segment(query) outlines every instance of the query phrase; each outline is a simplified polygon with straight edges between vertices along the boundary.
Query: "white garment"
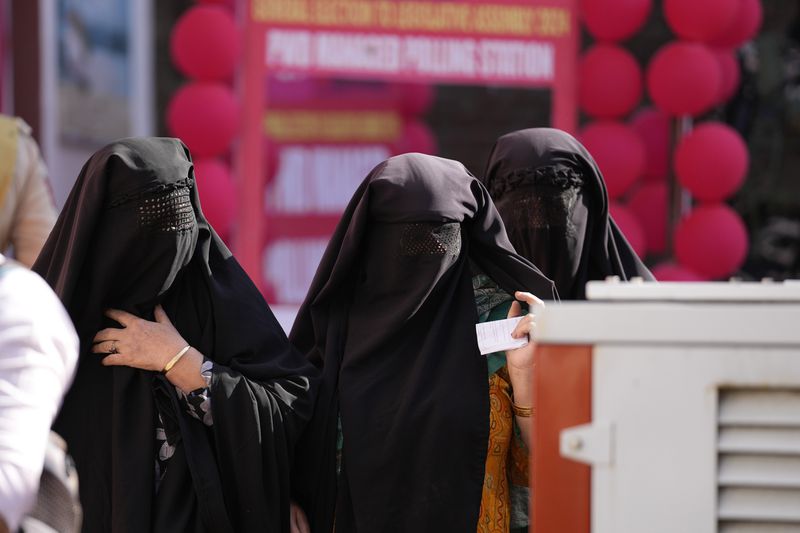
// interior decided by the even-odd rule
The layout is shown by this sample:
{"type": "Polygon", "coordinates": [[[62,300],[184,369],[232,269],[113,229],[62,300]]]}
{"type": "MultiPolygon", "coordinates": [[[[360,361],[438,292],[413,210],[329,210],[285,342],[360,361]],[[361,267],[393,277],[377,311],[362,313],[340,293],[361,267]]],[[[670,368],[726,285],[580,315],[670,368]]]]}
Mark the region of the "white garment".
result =
{"type": "MultiPolygon", "coordinates": [[[[38,147],[31,135],[31,128],[21,119],[2,116],[0,119],[7,123],[11,120],[13,126],[17,128],[16,136],[14,161],[0,161],[0,172],[6,172],[9,167],[11,171],[10,181],[6,187],[0,187],[0,252],[11,246],[18,261],[29,267],[33,264],[55,223],[57,214],[47,179],[47,172],[38,147]]],[[[14,142],[2,138],[1,142],[14,142]]],[[[0,183],[5,178],[0,175],[0,183]]]]}
{"type": "Polygon", "coordinates": [[[0,254],[0,514],[10,531],[16,531],[22,516],[30,510],[35,502],[50,428],[60,406],[64,394],[72,382],[78,358],[78,338],[67,312],[45,281],[27,269],[7,264],[4,257],[0,254]]]}

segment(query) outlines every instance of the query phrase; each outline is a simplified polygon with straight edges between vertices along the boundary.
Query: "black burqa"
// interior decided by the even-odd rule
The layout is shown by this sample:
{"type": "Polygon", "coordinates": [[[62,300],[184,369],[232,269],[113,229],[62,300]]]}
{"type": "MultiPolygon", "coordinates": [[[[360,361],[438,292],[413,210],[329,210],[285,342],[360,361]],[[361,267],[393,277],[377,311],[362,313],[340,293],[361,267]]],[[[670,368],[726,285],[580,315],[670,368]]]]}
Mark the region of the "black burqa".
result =
{"type": "Polygon", "coordinates": [[[608,195],[599,167],[586,149],[572,136],[560,130],[545,128],[534,128],[512,132],[500,137],[493,148],[483,180],[505,224],[509,238],[518,253],[530,260],[555,282],[559,296],[564,299],[585,299],[585,284],[591,280],[602,280],[609,276],[618,276],[625,281],[637,276],[647,280],[655,279],[637,256],[610,215],[608,195]]]}
{"type": "Polygon", "coordinates": [[[100,150],[87,161],[34,268],[51,284],[74,320],[82,344],[78,372],[53,428],[65,438],[78,469],[85,532],[180,532],[288,531],[289,473],[294,444],[313,408],[311,377],[316,371],[290,344],[259,292],[205,219],[200,207],[189,151],[175,138],[124,139],[100,150]],[[178,405],[174,387],[160,374],[126,367],[102,367],[99,356],[90,352],[93,337],[102,327],[119,326],[102,317],[104,308],[120,308],[151,320],[154,305],[160,301],[181,335],[215,364],[209,391],[214,425],[209,429],[178,405]],[[157,412],[161,414],[168,438],[177,447],[155,492],[155,428],[157,412]]]}
{"type": "Polygon", "coordinates": [[[483,185],[458,162],[419,154],[407,154],[389,159],[375,168],[358,188],[331,239],[289,337],[324,373],[314,416],[300,444],[294,483],[298,500],[307,511],[315,533],[331,531],[335,511],[335,532],[474,532],[477,526],[489,433],[488,375],[486,358],[478,353],[475,331],[476,315],[470,259],[506,291],[526,290],[545,298],[552,298],[553,284],[525,259],[516,254],[507,239],[502,222],[483,185]],[[335,448],[339,413],[344,437],[342,470],[337,482],[335,448]]]}

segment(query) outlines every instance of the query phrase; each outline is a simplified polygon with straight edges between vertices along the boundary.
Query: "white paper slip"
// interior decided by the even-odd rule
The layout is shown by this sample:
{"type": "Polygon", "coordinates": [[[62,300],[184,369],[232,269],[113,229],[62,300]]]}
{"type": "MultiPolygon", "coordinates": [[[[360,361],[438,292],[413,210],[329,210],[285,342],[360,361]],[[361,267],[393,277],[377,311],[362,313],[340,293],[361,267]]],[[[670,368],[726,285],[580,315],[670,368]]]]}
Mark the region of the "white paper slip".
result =
{"type": "Polygon", "coordinates": [[[481,354],[485,355],[499,351],[503,351],[522,347],[528,344],[529,340],[527,336],[519,339],[514,339],[511,334],[523,316],[475,324],[479,349],[481,354]]]}

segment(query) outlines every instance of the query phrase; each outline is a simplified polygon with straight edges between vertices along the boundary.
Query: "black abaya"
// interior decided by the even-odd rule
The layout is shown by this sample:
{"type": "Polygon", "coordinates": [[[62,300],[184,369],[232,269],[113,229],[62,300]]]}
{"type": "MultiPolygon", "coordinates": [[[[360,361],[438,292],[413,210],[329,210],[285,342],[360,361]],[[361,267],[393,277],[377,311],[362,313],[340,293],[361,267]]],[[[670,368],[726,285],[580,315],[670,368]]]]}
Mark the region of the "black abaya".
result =
{"type": "Polygon", "coordinates": [[[289,338],[324,372],[314,416],[298,448],[297,476],[294,482],[298,500],[308,512],[314,532],[331,532],[335,516],[335,532],[474,532],[477,526],[489,433],[487,361],[478,351],[475,329],[477,318],[470,260],[508,292],[524,289],[547,299],[553,296],[553,285],[533,265],[513,251],[486,189],[459,162],[418,154],[407,154],[391,158],[374,169],[356,192],[331,239],[289,338]],[[344,437],[341,473],[337,479],[335,458],[338,415],[344,437]]]}
{"type": "Polygon", "coordinates": [[[72,316],[81,340],[79,370],[54,427],[66,440],[78,470],[85,532],[176,532],[288,531],[289,471],[295,441],[311,414],[314,369],[290,344],[263,298],[206,220],[201,210],[188,150],[175,138],[124,139],[97,152],[86,163],[34,268],[50,283],[72,316]],[[160,374],[127,367],[102,367],[99,356],[91,353],[92,339],[101,328],[116,325],[103,318],[103,311],[113,306],[151,320],[154,305],[161,302],[180,334],[214,363],[210,387],[213,426],[207,427],[179,407],[174,387],[160,374]],[[177,447],[155,492],[155,425],[160,413],[169,440],[177,447]]]}

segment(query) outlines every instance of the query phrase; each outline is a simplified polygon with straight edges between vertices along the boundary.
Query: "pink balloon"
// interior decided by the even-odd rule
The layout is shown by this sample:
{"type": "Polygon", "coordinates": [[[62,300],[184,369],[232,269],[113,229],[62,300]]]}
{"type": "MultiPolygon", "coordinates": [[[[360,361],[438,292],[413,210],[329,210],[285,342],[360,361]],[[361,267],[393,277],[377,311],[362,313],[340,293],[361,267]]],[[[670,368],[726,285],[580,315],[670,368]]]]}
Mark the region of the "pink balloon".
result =
{"type": "Polygon", "coordinates": [[[705,278],[694,272],[689,269],[675,263],[667,262],[655,266],[651,271],[658,281],[671,282],[693,282],[706,281],[707,278],[705,278]]]}
{"type": "Polygon", "coordinates": [[[636,60],[631,53],[619,46],[611,44],[597,44],[587,51],[581,59],[579,67],[579,102],[586,113],[596,118],[613,119],[627,115],[639,102],[642,96],[642,72],[636,60]]]}
{"type": "Polygon", "coordinates": [[[716,46],[731,48],[737,47],[754,38],[757,34],[761,26],[763,18],[763,12],[761,0],[732,0],[737,6],[735,15],[731,22],[725,27],[721,33],[715,36],[708,42],[716,46]]]}
{"type": "Polygon", "coordinates": [[[625,206],[615,202],[611,202],[609,206],[609,213],[635,252],[640,257],[644,257],[648,251],[647,240],[644,230],[637,216],[629,209],[625,206]]]}
{"type": "Polygon", "coordinates": [[[676,35],[683,39],[699,41],[706,41],[719,35],[732,23],[737,13],[736,5],[730,0],[664,0],[664,13],[667,23],[676,35]]]}
{"type": "Polygon", "coordinates": [[[737,131],[725,124],[717,122],[707,122],[699,125],[681,140],[675,152],[675,169],[679,182],[699,200],[708,202],[721,201],[729,197],[738,190],[745,178],[749,163],[749,156],[747,146],[737,131]]]}
{"type": "Polygon", "coordinates": [[[214,229],[224,238],[229,237],[234,221],[237,206],[236,189],[229,169],[226,164],[215,158],[201,158],[194,161],[194,172],[201,203],[202,211],[214,229]]]}
{"type": "Polygon", "coordinates": [[[641,175],[644,168],[645,158],[645,148],[638,135],[627,125],[617,122],[597,122],[589,125],[583,129],[579,135],[579,139],[592,155],[599,166],[604,178],[610,199],[615,199],[624,194],[641,175]]]}
{"type": "Polygon", "coordinates": [[[209,5],[200,5],[188,9],[178,20],[172,30],[170,48],[173,61],[179,70],[187,77],[203,81],[226,81],[232,78],[240,57],[240,39],[238,29],[230,10],[224,7],[209,5]]]}
{"type": "Polygon", "coordinates": [[[652,182],[650,183],[643,183],[634,190],[629,198],[628,205],[630,211],[636,215],[643,231],[647,244],[647,248],[650,253],[663,253],[666,249],[667,227],[668,223],[669,189],[667,182],[652,182]]]}
{"type": "Polygon", "coordinates": [[[632,36],[640,30],[646,21],[652,7],[652,0],[583,0],[581,10],[586,27],[590,34],[599,41],[617,42],[632,36]]]}
{"type": "Polygon", "coordinates": [[[718,100],[719,103],[726,103],[733,97],[739,87],[740,79],[740,67],[733,51],[726,49],[715,49],[713,51],[720,65],[721,79],[721,85],[718,100]]]}
{"type": "Polygon", "coordinates": [[[656,108],[645,108],[640,111],[631,119],[630,124],[639,135],[644,144],[646,157],[643,177],[645,181],[664,181],[669,173],[671,137],[671,120],[668,115],[656,108]]]}
{"type": "Polygon", "coordinates": [[[675,235],[675,252],[679,263],[698,273],[711,279],[719,279],[730,275],[740,268],[746,258],[748,247],[748,236],[746,227],[738,214],[725,204],[700,205],[678,224],[675,235]]]}
{"type": "Polygon", "coordinates": [[[722,75],[718,61],[708,47],[698,43],[680,42],[672,42],[659,49],[650,62],[647,73],[647,86],[651,98],[659,108],[672,115],[698,115],[710,109],[718,100],[722,75]]]}
{"type": "Polygon", "coordinates": [[[717,101],[722,76],[717,59],[708,47],[701,44],[676,41],[662,46],[651,60],[647,72],[647,88],[653,101],[661,109],[672,115],[698,115],[711,108],[717,101]]]}
{"type": "Polygon", "coordinates": [[[181,138],[189,147],[194,157],[213,157],[225,154],[237,132],[239,121],[239,106],[235,94],[225,84],[204,82],[193,82],[185,85],[174,94],[167,107],[166,118],[167,127],[171,135],[181,138]]]}
{"type": "Polygon", "coordinates": [[[438,143],[433,133],[427,125],[420,121],[410,121],[405,124],[401,138],[394,143],[393,150],[395,154],[400,154],[414,152],[435,155],[438,150],[438,143]]]}

